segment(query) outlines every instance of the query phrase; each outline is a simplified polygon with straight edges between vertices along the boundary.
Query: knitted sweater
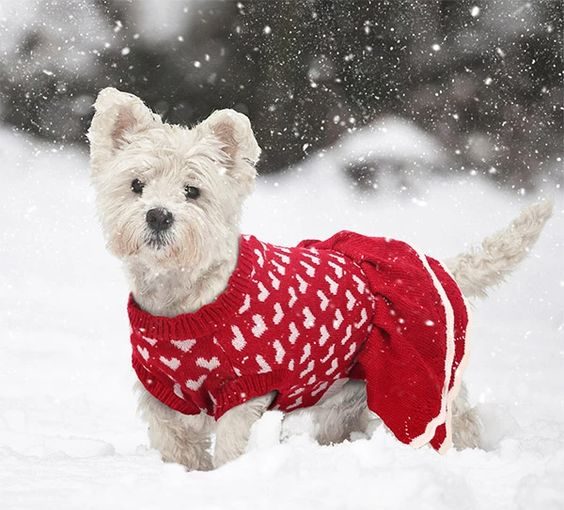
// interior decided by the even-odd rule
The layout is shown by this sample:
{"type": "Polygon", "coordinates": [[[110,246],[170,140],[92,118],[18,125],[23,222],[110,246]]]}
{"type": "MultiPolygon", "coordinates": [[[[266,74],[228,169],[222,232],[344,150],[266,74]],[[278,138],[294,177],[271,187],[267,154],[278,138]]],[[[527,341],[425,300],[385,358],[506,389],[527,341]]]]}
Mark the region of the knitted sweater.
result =
{"type": "Polygon", "coordinates": [[[262,242],[251,236],[241,236],[238,263],[225,290],[216,300],[194,312],[170,318],[154,316],[140,309],[131,295],[128,308],[132,330],[133,366],[141,382],[152,395],[171,408],[185,414],[207,413],[218,419],[229,409],[255,397],[276,390],[273,408],[287,411],[316,404],[335,382],[349,378],[366,380],[368,407],[377,414],[399,440],[417,447],[430,442],[434,448],[443,451],[450,447],[450,407],[457,391],[464,354],[467,313],[463,298],[454,281],[437,261],[419,254],[405,242],[367,237],[344,231],[325,241],[304,241],[292,249],[262,242]]]}

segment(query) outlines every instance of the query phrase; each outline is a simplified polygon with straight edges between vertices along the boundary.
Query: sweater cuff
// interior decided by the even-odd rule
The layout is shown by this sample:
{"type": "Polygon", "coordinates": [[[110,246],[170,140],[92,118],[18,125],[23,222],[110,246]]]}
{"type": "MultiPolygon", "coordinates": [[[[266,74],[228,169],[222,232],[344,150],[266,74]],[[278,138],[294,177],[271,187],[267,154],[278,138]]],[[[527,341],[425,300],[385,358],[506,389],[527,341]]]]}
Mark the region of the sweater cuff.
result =
{"type": "Polygon", "coordinates": [[[181,398],[171,391],[170,386],[163,383],[148,371],[134,355],[132,358],[132,366],[139,380],[147,391],[155,398],[165,405],[178,412],[188,415],[200,414],[200,410],[193,402],[185,397],[181,398]]]}
{"type": "MultiPolygon", "coordinates": [[[[275,371],[266,373],[241,377],[228,381],[216,390],[209,390],[210,395],[214,403],[214,416],[216,420],[220,418],[226,412],[231,409],[254,398],[259,397],[268,393],[282,389],[284,373],[280,371],[275,371]]],[[[275,404],[275,399],[269,406],[271,409],[275,404]]]]}

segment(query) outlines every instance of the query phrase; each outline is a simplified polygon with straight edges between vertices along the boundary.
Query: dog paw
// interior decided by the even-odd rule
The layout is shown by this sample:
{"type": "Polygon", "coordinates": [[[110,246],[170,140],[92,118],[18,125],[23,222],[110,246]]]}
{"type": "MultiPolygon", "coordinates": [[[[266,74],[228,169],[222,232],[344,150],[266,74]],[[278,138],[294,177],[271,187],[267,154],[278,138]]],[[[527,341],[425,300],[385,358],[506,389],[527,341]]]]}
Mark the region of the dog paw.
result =
{"type": "Polygon", "coordinates": [[[222,451],[216,451],[212,461],[213,467],[215,469],[219,468],[228,463],[234,460],[240,456],[243,452],[242,451],[238,452],[234,450],[230,450],[228,451],[224,450],[222,451]]]}
{"type": "Polygon", "coordinates": [[[453,417],[452,426],[453,434],[452,438],[454,447],[458,450],[461,450],[469,448],[480,448],[482,444],[482,433],[483,427],[479,416],[475,408],[470,408],[465,411],[453,417]]]}

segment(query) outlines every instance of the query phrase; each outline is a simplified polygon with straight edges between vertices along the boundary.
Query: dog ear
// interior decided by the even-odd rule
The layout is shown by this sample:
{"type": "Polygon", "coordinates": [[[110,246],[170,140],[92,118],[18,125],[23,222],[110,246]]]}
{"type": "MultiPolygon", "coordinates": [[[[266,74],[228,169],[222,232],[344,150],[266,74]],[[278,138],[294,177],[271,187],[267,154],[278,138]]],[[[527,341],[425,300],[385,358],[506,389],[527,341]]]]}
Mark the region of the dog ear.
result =
{"type": "Polygon", "coordinates": [[[91,153],[94,158],[98,156],[109,156],[129,142],[132,135],[139,133],[161,122],[160,118],[144,105],[140,99],[132,94],[122,92],[114,88],[109,87],[100,91],[94,105],[95,112],[88,135],[91,146],[91,153]]]}
{"type": "Polygon", "coordinates": [[[241,183],[253,184],[256,174],[255,166],[258,161],[261,151],[253,133],[249,119],[243,114],[231,109],[224,109],[213,112],[198,128],[206,134],[211,134],[220,141],[222,150],[228,158],[228,172],[241,183]]]}

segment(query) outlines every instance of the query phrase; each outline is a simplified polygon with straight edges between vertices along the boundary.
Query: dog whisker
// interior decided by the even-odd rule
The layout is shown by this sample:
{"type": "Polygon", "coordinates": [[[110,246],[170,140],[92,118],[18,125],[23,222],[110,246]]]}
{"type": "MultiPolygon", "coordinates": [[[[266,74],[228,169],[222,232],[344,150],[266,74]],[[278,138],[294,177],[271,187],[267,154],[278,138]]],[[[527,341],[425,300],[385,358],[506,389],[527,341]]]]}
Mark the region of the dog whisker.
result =
{"type": "Polygon", "coordinates": [[[145,236],[145,244],[151,248],[156,249],[161,249],[166,247],[172,244],[172,236],[168,233],[164,233],[159,232],[155,233],[150,233],[145,236]]]}

